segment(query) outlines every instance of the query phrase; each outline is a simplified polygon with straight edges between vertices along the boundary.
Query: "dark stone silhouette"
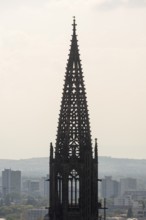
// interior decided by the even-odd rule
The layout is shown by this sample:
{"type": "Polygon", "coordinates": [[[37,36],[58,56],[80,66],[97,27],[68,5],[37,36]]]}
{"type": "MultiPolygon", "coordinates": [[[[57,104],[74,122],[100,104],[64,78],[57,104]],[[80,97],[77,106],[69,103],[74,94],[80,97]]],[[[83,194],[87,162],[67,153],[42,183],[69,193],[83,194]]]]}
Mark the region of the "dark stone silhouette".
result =
{"type": "Polygon", "coordinates": [[[97,139],[95,140],[94,155],[92,147],[90,129],[89,116],[87,106],[86,96],[81,63],[77,41],[75,18],[73,24],[73,32],[69,57],[66,69],[64,89],[63,90],[63,94],[59,119],[56,145],[54,149],[51,142],[50,146],[50,205],[48,219],[55,220],[93,220],[98,219],[98,204],[101,205],[98,201],[98,176],[97,163],[98,165],[97,139]]]}

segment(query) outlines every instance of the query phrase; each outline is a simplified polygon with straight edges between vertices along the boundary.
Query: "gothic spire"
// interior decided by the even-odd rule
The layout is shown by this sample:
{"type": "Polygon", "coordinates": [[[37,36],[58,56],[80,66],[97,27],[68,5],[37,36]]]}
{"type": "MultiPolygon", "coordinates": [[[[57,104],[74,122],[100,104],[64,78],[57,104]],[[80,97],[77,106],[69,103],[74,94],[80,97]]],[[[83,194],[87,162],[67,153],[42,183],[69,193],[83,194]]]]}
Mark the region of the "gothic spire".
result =
{"type": "Polygon", "coordinates": [[[98,212],[97,213],[98,204],[97,200],[98,196],[97,183],[98,178],[97,167],[97,141],[95,141],[95,146],[94,150],[95,154],[93,158],[92,152],[90,128],[85,89],[79,51],[76,30],[76,23],[74,17],[73,22],[73,30],[68,61],[67,62],[64,86],[58,125],[57,137],[55,149],[55,155],[53,155],[53,147],[51,143],[50,150],[50,203],[49,214],[46,216],[51,220],[96,220],[98,212]]]}
{"type": "Polygon", "coordinates": [[[81,157],[81,152],[86,149],[91,150],[91,142],[90,129],[88,112],[87,107],[86,95],[85,90],[82,70],[80,57],[79,53],[77,37],[76,32],[76,23],[74,17],[73,22],[73,31],[70,49],[69,58],[67,64],[65,76],[65,81],[62,100],[60,113],[59,118],[57,138],[56,147],[56,155],[57,155],[65,159],[72,157],[81,157]]]}

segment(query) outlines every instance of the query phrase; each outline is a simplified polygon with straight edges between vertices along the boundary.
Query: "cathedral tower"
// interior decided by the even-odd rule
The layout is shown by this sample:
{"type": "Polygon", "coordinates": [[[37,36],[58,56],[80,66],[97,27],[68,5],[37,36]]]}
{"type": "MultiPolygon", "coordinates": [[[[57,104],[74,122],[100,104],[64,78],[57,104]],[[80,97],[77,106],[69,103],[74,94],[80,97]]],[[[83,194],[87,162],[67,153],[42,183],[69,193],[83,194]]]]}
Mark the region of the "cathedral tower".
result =
{"type": "Polygon", "coordinates": [[[50,147],[50,197],[49,220],[94,220],[98,218],[98,190],[97,183],[98,175],[97,164],[98,160],[97,149],[97,141],[95,141],[94,154],[92,148],[90,127],[88,109],[85,88],[81,63],[76,32],[76,24],[74,18],[73,23],[73,31],[69,56],[66,69],[64,86],[58,125],[56,144],[54,150],[51,142],[50,147]]]}

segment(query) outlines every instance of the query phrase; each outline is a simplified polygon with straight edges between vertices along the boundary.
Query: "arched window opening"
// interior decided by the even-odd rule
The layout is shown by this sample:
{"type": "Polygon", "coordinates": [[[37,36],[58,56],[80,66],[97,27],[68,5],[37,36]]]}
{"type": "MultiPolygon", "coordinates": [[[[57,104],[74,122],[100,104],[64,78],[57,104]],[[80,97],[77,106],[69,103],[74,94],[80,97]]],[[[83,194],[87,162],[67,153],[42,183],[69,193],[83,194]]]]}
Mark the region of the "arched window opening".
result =
{"type": "Polygon", "coordinates": [[[78,173],[74,170],[72,170],[69,175],[68,180],[68,200],[69,206],[79,206],[79,198],[80,190],[79,177],[78,173]]]}
{"type": "Polygon", "coordinates": [[[62,203],[62,175],[61,177],[60,173],[58,173],[57,178],[57,189],[59,202],[62,203]]]}

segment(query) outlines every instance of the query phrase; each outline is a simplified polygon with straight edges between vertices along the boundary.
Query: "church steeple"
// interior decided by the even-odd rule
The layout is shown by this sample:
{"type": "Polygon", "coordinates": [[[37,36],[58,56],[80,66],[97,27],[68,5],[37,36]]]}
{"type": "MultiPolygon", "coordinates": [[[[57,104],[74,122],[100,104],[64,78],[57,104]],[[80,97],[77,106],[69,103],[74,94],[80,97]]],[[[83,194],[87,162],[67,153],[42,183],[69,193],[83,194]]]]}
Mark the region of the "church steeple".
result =
{"type": "Polygon", "coordinates": [[[63,94],[61,108],[60,112],[58,129],[56,147],[56,152],[59,156],[67,159],[73,156],[79,157],[83,156],[82,152],[87,148],[91,148],[91,140],[89,120],[86,97],[84,82],[83,77],[82,69],[77,40],[75,18],[73,24],[73,33],[72,37],[70,50],[69,57],[66,69],[64,89],[63,90],[63,94]]]}
{"type": "Polygon", "coordinates": [[[50,149],[50,202],[49,215],[51,220],[93,220],[97,219],[97,204],[98,206],[97,197],[97,158],[93,158],[92,151],[92,147],[90,129],[89,116],[87,106],[86,94],[80,57],[76,32],[76,23],[74,17],[73,24],[73,31],[69,55],[66,68],[64,88],[63,89],[63,93],[59,118],[55,151],[55,155],[53,155],[53,148],[52,143],[50,149]]]}

